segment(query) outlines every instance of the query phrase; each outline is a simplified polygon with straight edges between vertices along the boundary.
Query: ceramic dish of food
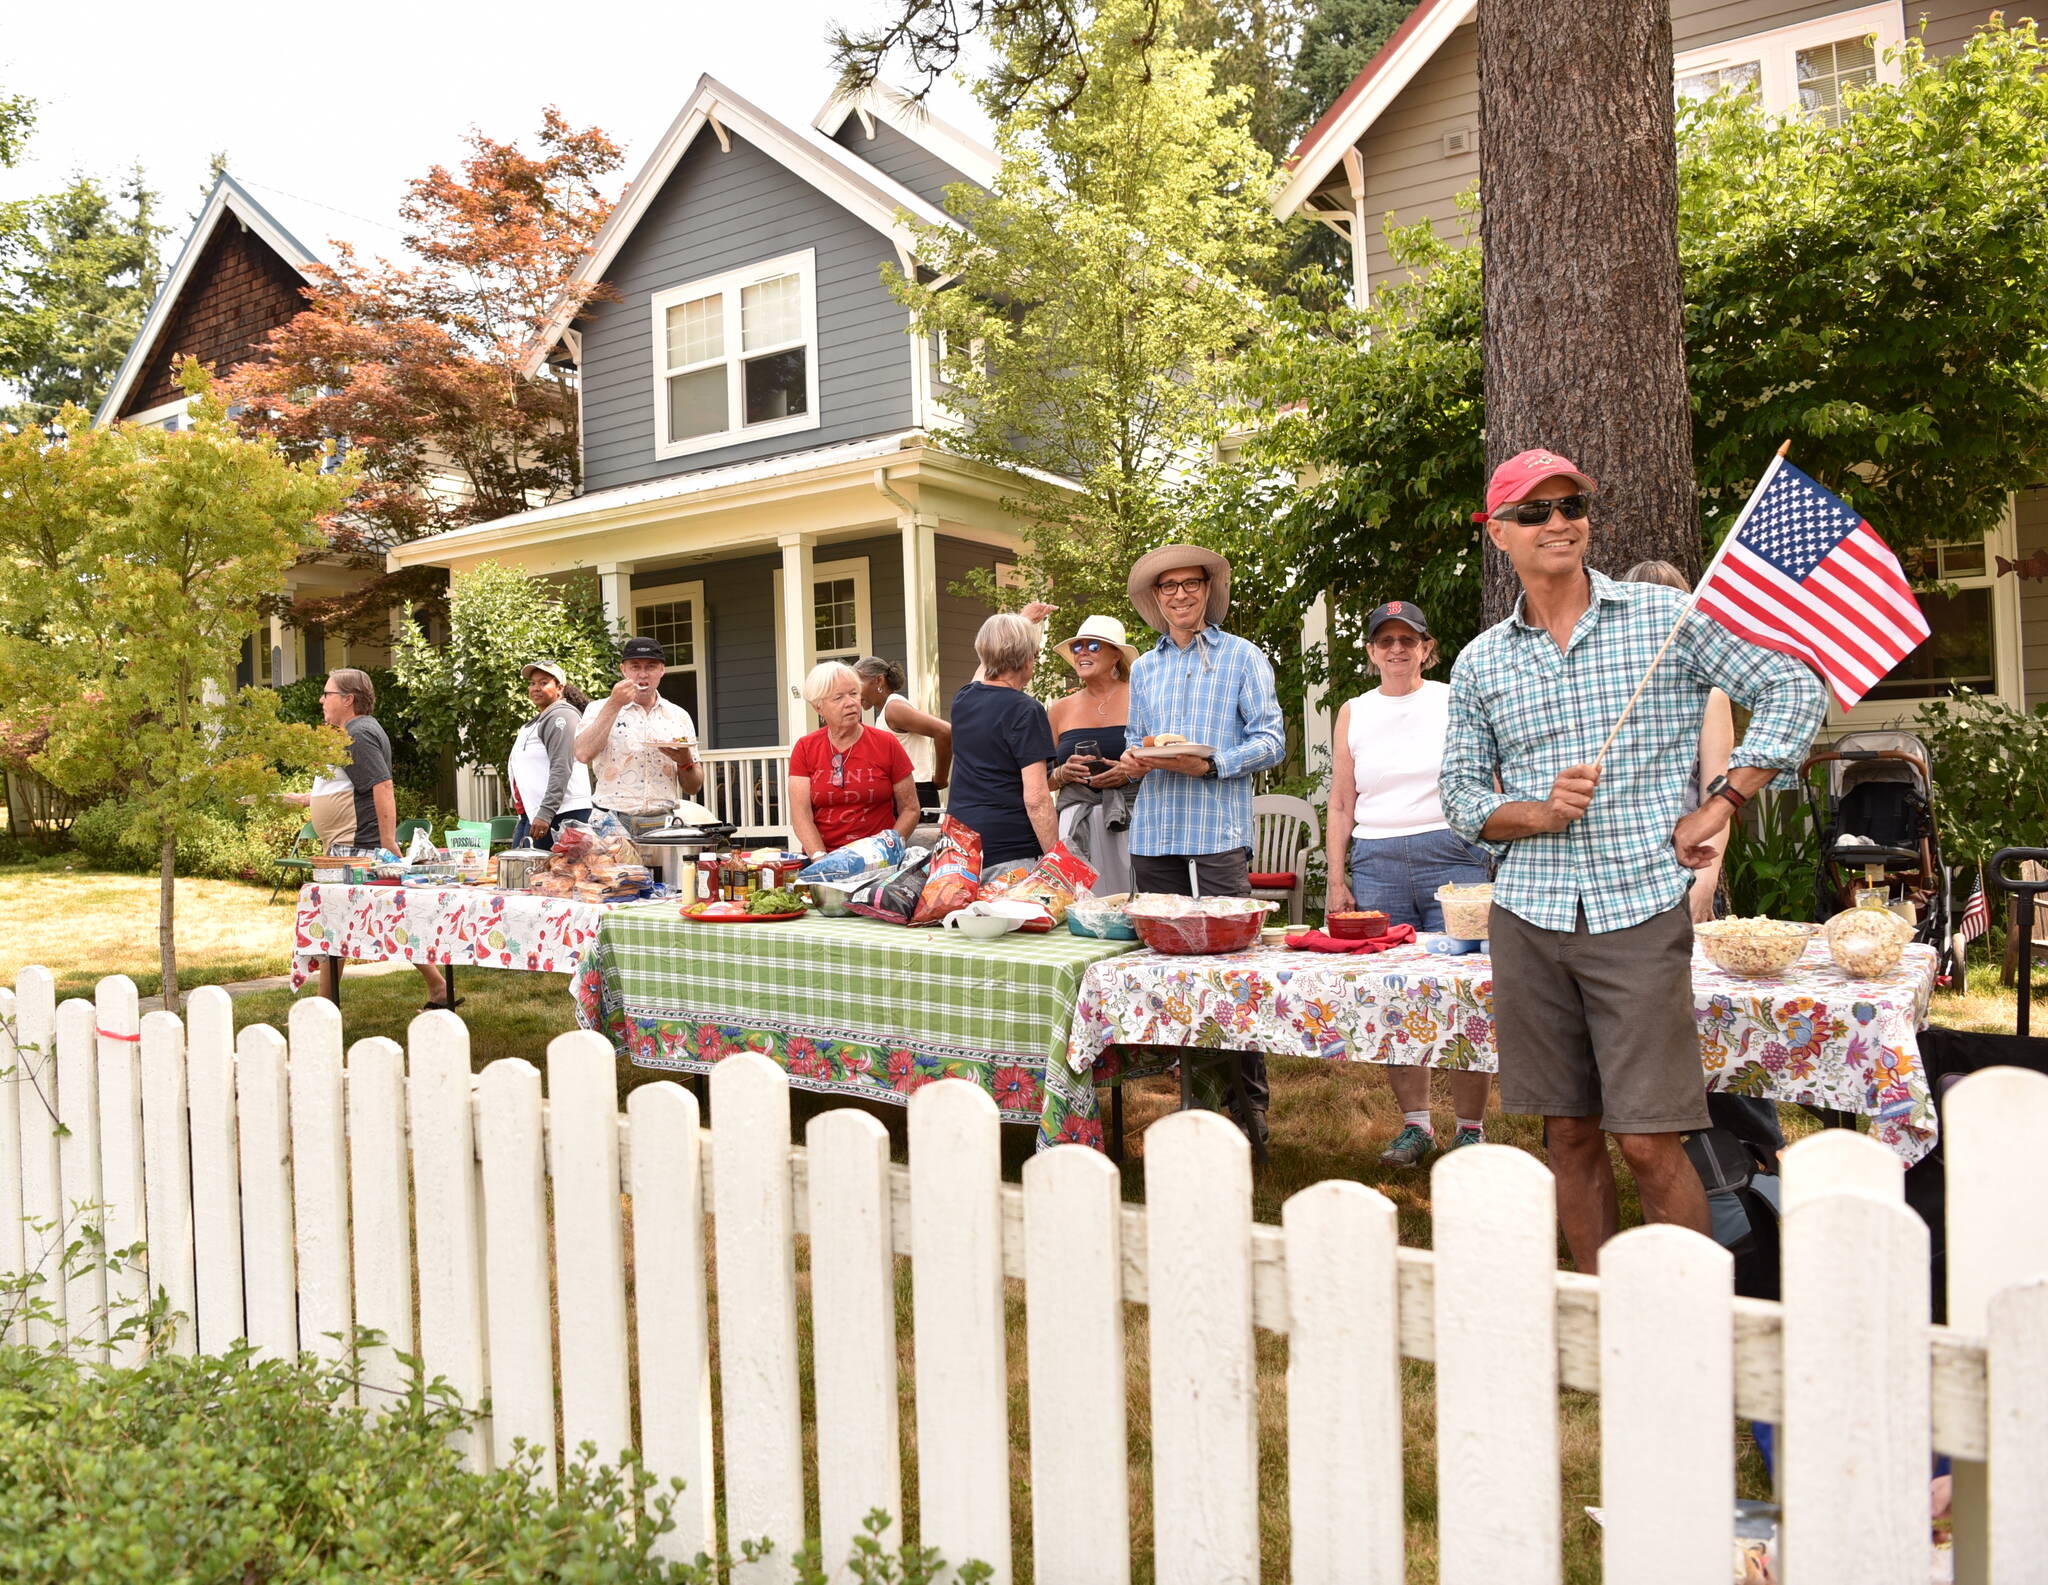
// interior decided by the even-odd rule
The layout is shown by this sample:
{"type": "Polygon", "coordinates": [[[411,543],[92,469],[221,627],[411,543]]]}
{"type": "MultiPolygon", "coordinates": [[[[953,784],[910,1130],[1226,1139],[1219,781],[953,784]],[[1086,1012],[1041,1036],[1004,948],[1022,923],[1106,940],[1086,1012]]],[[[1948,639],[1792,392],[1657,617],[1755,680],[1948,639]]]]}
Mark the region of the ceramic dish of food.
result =
{"type": "Polygon", "coordinates": [[[1695,936],[1708,959],[1723,971],[1741,978],[1764,978],[1781,974],[1798,961],[1818,927],[1811,924],[1754,917],[1705,921],[1694,924],[1695,936]]]}
{"type": "Polygon", "coordinates": [[[1337,939],[1375,939],[1385,934],[1388,927],[1388,916],[1381,910],[1352,910],[1327,914],[1326,919],[1326,931],[1337,939]]]}

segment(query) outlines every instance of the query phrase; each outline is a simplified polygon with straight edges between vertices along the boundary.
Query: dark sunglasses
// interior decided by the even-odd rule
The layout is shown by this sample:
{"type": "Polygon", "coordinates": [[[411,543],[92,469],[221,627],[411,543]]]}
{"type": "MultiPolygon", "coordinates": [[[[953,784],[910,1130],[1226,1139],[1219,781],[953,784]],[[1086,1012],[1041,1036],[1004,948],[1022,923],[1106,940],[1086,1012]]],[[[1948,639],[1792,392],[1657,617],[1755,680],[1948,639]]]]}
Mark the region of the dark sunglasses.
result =
{"type": "Polygon", "coordinates": [[[832,756],[832,782],[835,787],[841,787],[845,785],[845,773],[846,751],[836,751],[832,756]]]}
{"type": "Polygon", "coordinates": [[[1074,653],[1082,653],[1095,654],[1108,647],[1105,641],[1097,639],[1078,639],[1071,642],[1070,647],[1074,653]]]}
{"type": "Polygon", "coordinates": [[[1522,526],[1538,526],[1549,521],[1554,507],[1568,521],[1577,521],[1586,517],[1589,506],[1589,495],[1579,493],[1554,500],[1542,499],[1526,500],[1502,508],[1492,514],[1494,521],[1512,521],[1522,526]]]}

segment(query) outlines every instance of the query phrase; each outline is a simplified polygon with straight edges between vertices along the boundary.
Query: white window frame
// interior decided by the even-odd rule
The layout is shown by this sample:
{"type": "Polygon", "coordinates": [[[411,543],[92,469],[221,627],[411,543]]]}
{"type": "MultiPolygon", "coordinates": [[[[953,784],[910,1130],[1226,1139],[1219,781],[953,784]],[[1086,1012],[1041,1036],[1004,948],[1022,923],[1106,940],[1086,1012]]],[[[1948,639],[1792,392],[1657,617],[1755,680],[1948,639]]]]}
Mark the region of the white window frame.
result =
{"type": "Polygon", "coordinates": [[[815,250],[809,248],[656,292],[650,297],[653,412],[656,457],[664,459],[723,448],[748,440],[816,429],[821,421],[816,300],[815,250]],[[744,362],[740,318],[740,293],[745,287],[791,273],[800,276],[799,301],[807,375],[807,412],[753,424],[744,423],[744,362]],[[671,441],[668,429],[668,380],[673,372],[668,364],[666,314],[672,306],[716,294],[722,295],[729,428],[712,433],[671,441]]]}
{"type": "MultiPolygon", "coordinates": [[[[814,561],[812,567],[812,595],[809,605],[810,617],[805,639],[807,669],[819,663],[819,657],[815,646],[816,585],[825,582],[851,578],[854,584],[857,647],[856,659],[874,654],[872,606],[870,594],[868,557],[863,556],[835,561],[814,561]]],[[[773,573],[773,601],[775,616],[775,651],[777,659],[777,699],[787,698],[790,685],[783,659],[783,571],[778,566],[773,573]]]]}
{"type": "Polygon", "coordinates": [[[1767,112],[1782,115],[1798,113],[1797,51],[1863,34],[1874,36],[1878,82],[1894,83],[1900,80],[1900,62],[1886,53],[1900,48],[1905,38],[1903,6],[1895,0],[1886,3],[1854,8],[1793,25],[1736,38],[1679,54],[1674,61],[1674,80],[1697,73],[1756,60],[1761,68],[1760,103],[1767,112]]]}
{"type": "Polygon", "coordinates": [[[709,719],[712,714],[710,696],[711,679],[708,614],[702,580],[659,585],[631,591],[631,633],[640,632],[639,615],[642,608],[688,602],[692,608],[692,652],[695,658],[690,665],[666,664],[663,676],[684,672],[695,674],[698,707],[693,719],[700,749],[711,749],[709,719]]]}
{"type": "MultiPolygon", "coordinates": [[[[2009,495],[2000,522],[1985,535],[1983,573],[1943,579],[1943,587],[1963,591],[1987,588],[1991,592],[1990,611],[1994,687],[1990,696],[2015,708],[2024,708],[2024,671],[2021,650],[2021,619],[2019,579],[1996,576],[1997,558],[2017,559],[2017,533],[2014,500],[2009,495]]],[[[1932,697],[1913,699],[1892,698],[1867,700],[1847,712],[1830,703],[1829,724],[1832,728],[1861,730],[1910,726],[1914,715],[1924,706],[1936,700],[1932,697]]]]}
{"type": "Polygon", "coordinates": [[[182,397],[133,414],[119,421],[124,423],[176,432],[190,429],[192,425],[189,418],[190,397],[182,397]]]}

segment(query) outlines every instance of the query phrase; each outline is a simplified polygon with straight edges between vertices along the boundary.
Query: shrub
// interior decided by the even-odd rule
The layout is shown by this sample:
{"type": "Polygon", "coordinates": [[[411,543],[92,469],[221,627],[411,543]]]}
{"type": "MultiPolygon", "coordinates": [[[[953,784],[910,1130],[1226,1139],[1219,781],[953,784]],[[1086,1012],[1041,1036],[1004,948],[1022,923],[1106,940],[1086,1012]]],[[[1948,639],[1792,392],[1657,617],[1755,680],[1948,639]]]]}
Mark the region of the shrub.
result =
{"type": "MultiPolygon", "coordinates": [[[[179,875],[256,882],[270,880],[275,858],[284,851],[303,820],[302,811],[274,800],[264,800],[252,806],[225,805],[202,811],[179,843],[176,866],[179,875]]],[[[112,798],[88,808],[73,822],[71,837],[81,856],[96,867],[153,874],[159,861],[156,848],[138,829],[135,807],[126,799],[112,798]]]]}
{"type": "Polygon", "coordinates": [[[2006,846],[2048,847],[2048,706],[2025,712],[1967,691],[1922,707],[1914,724],[1929,746],[1935,787],[1936,820],[1946,862],[1973,867],[2006,846]]]}

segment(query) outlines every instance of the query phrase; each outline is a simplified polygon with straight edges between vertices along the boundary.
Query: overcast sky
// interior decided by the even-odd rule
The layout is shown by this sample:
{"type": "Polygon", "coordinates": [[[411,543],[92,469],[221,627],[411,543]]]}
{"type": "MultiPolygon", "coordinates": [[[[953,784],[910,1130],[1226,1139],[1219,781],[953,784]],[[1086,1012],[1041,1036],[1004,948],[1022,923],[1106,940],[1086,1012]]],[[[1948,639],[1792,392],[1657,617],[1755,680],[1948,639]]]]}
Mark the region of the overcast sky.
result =
{"type": "MultiPolygon", "coordinates": [[[[174,229],[166,253],[174,252],[199,204],[211,154],[225,150],[231,171],[255,186],[331,210],[332,234],[375,247],[380,238],[363,220],[391,225],[405,182],[437,162],[453,164],[470,127],[529,145],[542,105],[557,104],[573,125],[599,125],[627,149],[621,182],[636,169],[703,72],[787,123],[805,126],[831,90],[826,31],[833,20],[862,21],[883,11],[886,0],[616,0],[494,0],[358,0],[346,7],[199,5],[114,0],[87,8],[11,4],[0,30],[0,93],[26,93],[38,101],[37,123],[25,162],[0,174],[0,200],[54,190],[79,170],[112,180],[140,159],[174,229]]],[[[943,84],[933,103],[944,118],[985,137],[986,127],[965,91],[943,84]]],[[[327,235],[300,239],[324,254],[327,235]]]]}

